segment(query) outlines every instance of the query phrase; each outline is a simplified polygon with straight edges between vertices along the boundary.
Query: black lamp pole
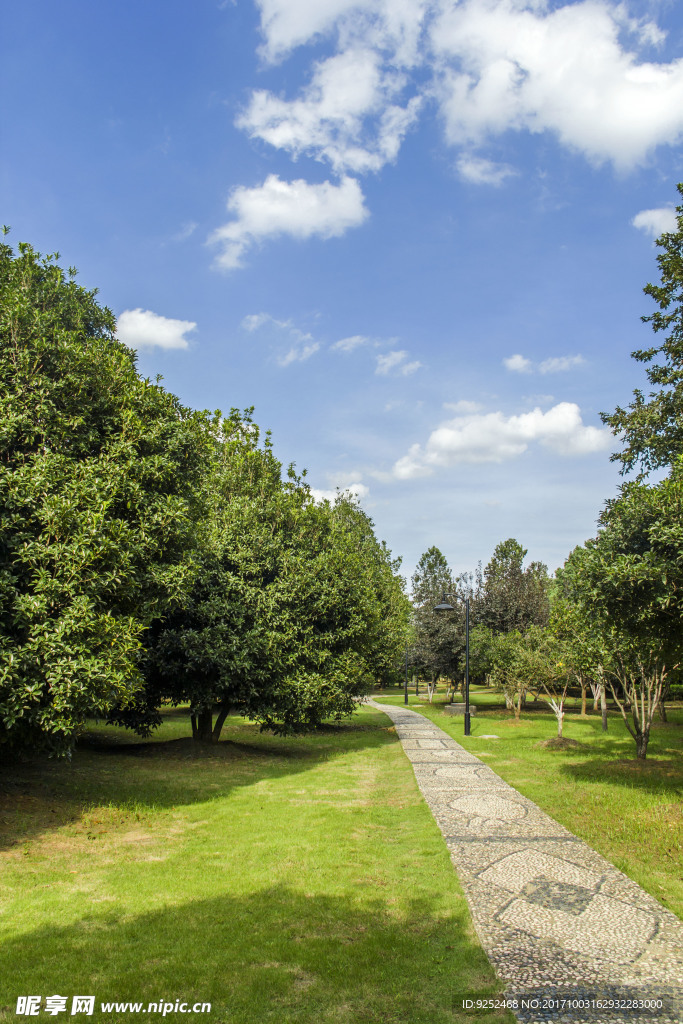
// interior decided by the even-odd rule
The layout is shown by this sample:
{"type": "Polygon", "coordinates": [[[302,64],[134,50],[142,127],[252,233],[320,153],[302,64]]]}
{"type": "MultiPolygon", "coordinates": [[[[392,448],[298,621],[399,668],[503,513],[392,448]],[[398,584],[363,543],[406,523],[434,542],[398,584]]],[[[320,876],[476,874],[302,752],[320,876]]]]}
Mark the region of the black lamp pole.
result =
{"type": "Polygon", "coordinates": [[[405,668],[404,691],[404,704],[408,705],[409,701],[408,696],[408,651],[406,647],[405,656],[405,668]]]}
{"type": "MultiPolygon", "coordinates": [[[[465,600],[466,624],[466,653],[465,676],[465,703],[464,726],[464,735],[470,736],[470,713],[469,690],[469,622],[470,600],[468,596],[465,600]]],[[[443,594],[442,602],[433,609],[437,612],[446,612],[454,610],[453,606],[449,604],[446,600],[447,595],[443,594]]]]}

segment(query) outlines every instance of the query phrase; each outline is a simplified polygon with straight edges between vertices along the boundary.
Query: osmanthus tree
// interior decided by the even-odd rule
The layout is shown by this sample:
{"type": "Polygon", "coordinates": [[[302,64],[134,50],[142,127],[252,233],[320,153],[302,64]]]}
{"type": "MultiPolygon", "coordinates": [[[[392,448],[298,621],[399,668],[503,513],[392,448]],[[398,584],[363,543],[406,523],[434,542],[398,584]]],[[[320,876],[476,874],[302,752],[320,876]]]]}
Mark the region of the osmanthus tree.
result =
{"type": "Polygon", "coordinates": [[[579,549],[574,559],[567,562],[564,567],[557,570],[553,584],[554,591],[550,615],[550,632],[561,651],[562,661],[569,675],[575,679],[581,691],[581,715],[586,716],[587,690],[590,685],[597,690],[596,699],[600,699],[602,718],[602,731],[608,730],[605,675],[610,669],[610,656],[594,622],[582,606],[571,599],[573,573],[581,558],[579,549]]]}
{"type": "Polygon", "coordinates": [[[350,713],[405,646],[409,607],[396,566],[385,546],[376,542],[370,521],[352,501],[340,496],[335,504],[314,502],[305,481],[290,469],[284,482],[268,436],[262,445],[249,411],[241,415],[234,409],[229,417],[215,424],[215,445],[206,484],[211,509],[197,577],[187,600],[149,632],[146,664],[147,686],[135,710],[125,709],[117,719],[142,731],[155,723],[161,703],[189,703],[195,740],[217,743],[227,714],[242,713],[278,733],[302,732],[350,713]]]}
{"type": "Polygon", "coordinates": [[[182,599],[193,578],[194,523],[202,516],[197,504],[198,485],[208,443],[205,418],[187,410],[163,388],[138,376],[134,354],[116,340],[114,316],[57,265],[57,256],[42,258],[29,245],[20,245],[18,255],[6,244],[0,245],[0,748],[67,752],[86,716],[106,716],[115,705],[127,706],[144,683],[138,662],[143,631],[182,599]]]}
{"type": "Polygon", "coordinates": [[[563,710],[567,687],[563,685],[558,690],[557,681],[564,675],[552,638],[547,629],[532,624],[525,633],[515,630],[494,635],[491,650],[492,667],[489,678],[492,685],[505,695],[507,705],[514,711],[516,720],[520,719],[521,711],[529,692],[542,693],[558,718],[558,735],[562,735],[563,710]]]}
{"type": "Polygon", "coordinates": [[[680,626],[683,609],[683,466],[679,460],[670,477],[652,488],[636,482],[624,485],[618,498],[608,502],[600,520],[601,528],[596,538],[573,552],[565,566],[570,598],[578,605],[580,616],[598,636],[609,659],[610,688],[628,729],[635,741],[638,759],[646,757],[651,725],[672,676],[676,675],[683,660],[683,641],[680,626]]]}

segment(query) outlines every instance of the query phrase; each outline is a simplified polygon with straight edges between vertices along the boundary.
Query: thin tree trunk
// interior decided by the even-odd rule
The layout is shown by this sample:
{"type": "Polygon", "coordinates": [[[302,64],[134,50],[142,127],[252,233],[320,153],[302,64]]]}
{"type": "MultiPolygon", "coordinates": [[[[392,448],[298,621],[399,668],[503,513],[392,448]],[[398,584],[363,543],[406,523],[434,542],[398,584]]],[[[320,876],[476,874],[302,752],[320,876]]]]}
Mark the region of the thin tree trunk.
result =
{"type": "Polygon", "coordinates": [[[581,717],[586,717],[587,713],[587,687],[585,682],[582,678],[581,683],[581,717]]]}
{"type": "Polygon", "coordinates": [[[606,688],[603,682],[600,687],[600,703],[601,707],[602,729],[603,733],[608,731],[607,707],[606,692],[606,688]]]}
{"type": "Polygon", "coordinates": [[[563,726],[564,712],[561,708],[557,715],[558,731],[558,738],[563,738],[563,726]]]}
{"type": "Polygon", "coordinates": [[[662,700],[659,705],[658,709],[659,715],[662,721],[666,723],[668,720],[664,701],[662,700]]]}
{"type": "Polygon", "coordinates": [[[219,742],[221,731],[226,718],[230,711],[231,706],[229,702],[225,701],[220,707],[212,732],[212,742],[217,743],[219,742]]]}

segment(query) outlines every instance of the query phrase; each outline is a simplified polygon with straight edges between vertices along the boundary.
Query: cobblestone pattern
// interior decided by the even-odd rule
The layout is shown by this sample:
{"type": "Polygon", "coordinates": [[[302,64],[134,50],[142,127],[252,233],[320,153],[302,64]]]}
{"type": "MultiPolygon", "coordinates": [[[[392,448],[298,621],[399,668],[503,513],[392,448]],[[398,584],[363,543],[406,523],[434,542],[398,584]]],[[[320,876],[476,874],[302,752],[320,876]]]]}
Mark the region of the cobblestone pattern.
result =
{"type": "Polygon", "coordinates": [[[393,721],[422,793],[444,837],[469,904],[478,936],[499,977],[507,983],[506,996],[528,996],[527,1003],[545,1004],[561,998],[583,1001],[663,1000],[663,1008],[579,1008],[517,1009],[516,1016],[524,1022],[561,1021],[614,1024],[638,1022],[683,1024],[683,924],[611,864],[496,775],[489,767],[417,712],[371,702],[393,721]]]}

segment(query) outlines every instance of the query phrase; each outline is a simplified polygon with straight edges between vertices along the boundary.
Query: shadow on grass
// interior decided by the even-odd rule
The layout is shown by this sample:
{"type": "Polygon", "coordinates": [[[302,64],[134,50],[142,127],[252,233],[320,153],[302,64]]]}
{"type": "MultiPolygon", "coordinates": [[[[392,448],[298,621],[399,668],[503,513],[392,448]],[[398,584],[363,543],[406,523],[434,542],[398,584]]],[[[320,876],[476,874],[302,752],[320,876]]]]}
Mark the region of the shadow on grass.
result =
{"type": "MultiPolygon", "coordinates": [[[[362,893],[359,899],[304,893],[281,887],[239,897],[224,895],[166,908],[121,921],[113,914],[89,917],[66,927],[39,930],[4,944],[0,1020],[14,1021],[17,995],[27,994],[68,996],[95,995],[97,1020],[129,1019],[129,1015],[101,1012],[101,1001],[164,1001],[211,1002],[212,1013],[200,1019],[237,1024],[333,1021],[337,1024],[380,1022],[439,1024],[460,1019],[455,1011],[462,996],[490,996],[500,989],[482,949],[470,939],[464,899],[444,917],[444,905],[423,898],[405,901],[400,916],[373,893],[362,893]]],[[[512,1020],[503,1014],[477,1014],[477,1023],[512,1020]]]]}
{"type": "Polygon", "coordinates": [[[363,719],[301,737],[275,737],[239,720],[230,720],[220,744],[204,747],[188,737],[140,740],[113,727],[92,731],[83,737],[70,762],[39,759],[0,769],[0,851],[80,819],[93,806],[110,806],[142,814],[220,798],[236,788],[309,770],[317,765],[353,751],[374,749],[399,741],[390,730],[391,723],[378,713],[364,710],[363,719]]]}

